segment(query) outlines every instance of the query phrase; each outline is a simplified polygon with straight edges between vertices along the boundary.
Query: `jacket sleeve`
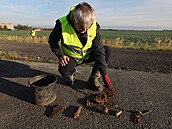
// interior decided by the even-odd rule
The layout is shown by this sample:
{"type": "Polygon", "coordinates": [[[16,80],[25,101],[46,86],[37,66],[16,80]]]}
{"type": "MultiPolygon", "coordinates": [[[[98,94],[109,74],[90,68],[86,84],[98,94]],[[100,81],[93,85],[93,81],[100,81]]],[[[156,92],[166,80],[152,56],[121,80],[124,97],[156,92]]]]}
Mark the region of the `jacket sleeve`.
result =
{"type": "Polygon", "coordinates": [[[61,49],[60,50],[59,41],[62,40],[62,33],[61,24],[59,20],[57,20],[55,26],[50,34],[48,42],[53,53],[55,53],[55,55],[59,58],[63,56],[64,55],[61,49]]]}
{"type": "Polygon", "coordinates": [[[97,23],[96,37],[94,38],[92,47],[94,54],[96,63],[101,74],[102,75],[108,74],[107,73],[107,67],[105,59],[105,52],[104,47],[102,42],[102,38],[100,32],[100,25],[97,23]]]}

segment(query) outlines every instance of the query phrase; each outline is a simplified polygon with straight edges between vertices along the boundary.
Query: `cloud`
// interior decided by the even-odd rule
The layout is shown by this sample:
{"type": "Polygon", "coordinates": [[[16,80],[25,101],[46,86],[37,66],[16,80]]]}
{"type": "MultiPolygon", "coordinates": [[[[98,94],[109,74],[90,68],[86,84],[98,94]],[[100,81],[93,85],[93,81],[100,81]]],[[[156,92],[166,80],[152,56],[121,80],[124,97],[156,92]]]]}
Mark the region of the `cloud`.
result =
{"type": "MultiPolygon", "coordinates": [[[[101,0],[87,0],[88,4],[89,3],[95,8],[96,12],[96,18],[99,23],[103,26],[156,26],[164,26],[168,28],[172,28],[172,23],[171,25],[172,17],[172,7],[171,9],[172,1],[170,0],[143,0],[145,1],[137,0],[107,0],[109,1],[101,0]]],[[[72,1],[66,0],[30,0],[1,0],[1,4],[0,6],[1,10],[0,13],[0,17],[1,21],[8,21],[16,23],[20,23],[35,25],[52,25],[56,19],[67,14],[71,6],[75,5],[84,1],[80,0],[76,0],[72,1]]]]}
{"type": "Polygon", "coordinates": [[[131,1],[124,1],[120,3],[116,3],[117,4],[113,5],[115,2],[114,1],[110,3],[104,5],[104,8],[106,9],[100,9],[103,7],[97,7],[97,20],[103,25],[108,26],[148,26],[162,27],[160,26],[172,28],[172,23],[171,25],[172,17],[172,8],[169,6],[172,5],[172,1],[168,0],[163,1],[157,0],[151,0],[139,1],[133,0],[131,1]],[[107,6],[110,6],[110,8],[105,7],[107,6]]]}

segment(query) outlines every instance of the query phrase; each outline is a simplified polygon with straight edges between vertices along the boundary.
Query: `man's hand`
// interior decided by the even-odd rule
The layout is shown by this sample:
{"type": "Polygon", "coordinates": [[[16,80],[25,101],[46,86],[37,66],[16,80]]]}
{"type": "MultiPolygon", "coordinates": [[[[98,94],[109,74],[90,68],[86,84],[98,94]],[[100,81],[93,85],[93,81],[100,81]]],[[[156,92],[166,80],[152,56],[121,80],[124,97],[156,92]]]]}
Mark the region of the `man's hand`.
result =
{"type": "Polygon", "coordinates": [[[64,65],[68,64],[70,58],[69,57],[64,55],[64,56],[59,59],[59,64],[62,66],[66,66],[64,65]]]}
{"type": "Polygon", "coordinates": [[[107,74],[105,74],[104,76],[103,74],[103,79],[105,86],[105,88],[112,88],[111,80],[109,78],[107,74]]]}

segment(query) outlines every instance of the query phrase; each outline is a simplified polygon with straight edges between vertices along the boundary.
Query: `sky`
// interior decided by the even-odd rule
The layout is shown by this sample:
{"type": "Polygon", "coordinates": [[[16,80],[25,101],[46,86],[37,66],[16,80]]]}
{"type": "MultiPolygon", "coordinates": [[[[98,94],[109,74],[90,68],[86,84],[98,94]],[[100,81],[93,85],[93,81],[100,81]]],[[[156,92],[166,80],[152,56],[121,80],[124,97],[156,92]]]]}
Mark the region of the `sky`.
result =
{"type": "Polygon", "coordinates": [[[10,22],[15,25],[19,24],[26,25],[33,27],[42,27],[53,28],[57,19],[68,14],[70,7],[78,4],[79,3],[86,2],[90,4],[94,8],[96,12],[96,18],[97,22],[101,25],[101,28],[112,29],[133,29],[140,30],[138,29],[149,30],[159,30],[163,29],[172,30],[172,0],[88,0],[84,1],[80,0],[0,0],[0,22],[10,22]]]}

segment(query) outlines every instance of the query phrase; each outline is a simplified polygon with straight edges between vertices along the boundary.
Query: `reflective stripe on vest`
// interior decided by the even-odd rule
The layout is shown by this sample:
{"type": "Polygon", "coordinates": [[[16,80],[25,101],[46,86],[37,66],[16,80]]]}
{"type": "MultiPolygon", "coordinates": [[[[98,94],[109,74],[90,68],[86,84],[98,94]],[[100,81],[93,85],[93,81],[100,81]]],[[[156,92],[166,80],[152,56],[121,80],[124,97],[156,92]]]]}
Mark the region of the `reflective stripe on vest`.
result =
{"type": "Polygon", "coordinates": [[[85,46],[83,46],[78,37],[75,31],[72,26],[68,23],[67,18],[65,15],[64,17],[63,17],[59,19],[61,23],[62,29],[62,34],[63,40],[61,44],[61,47],[65,55],[67,55],[74,58],[77,62],[77,64],[81,64],[84,59],[88,59],[89,58],[89,54],[91,51],[92,44],[92,40],[95,38],[96,34],[96,21],[94,21],[90,28],[87,31],[87,42],[85,46]]]}

